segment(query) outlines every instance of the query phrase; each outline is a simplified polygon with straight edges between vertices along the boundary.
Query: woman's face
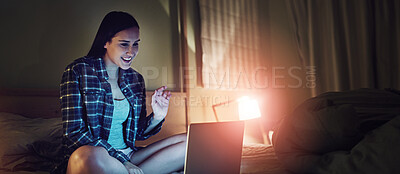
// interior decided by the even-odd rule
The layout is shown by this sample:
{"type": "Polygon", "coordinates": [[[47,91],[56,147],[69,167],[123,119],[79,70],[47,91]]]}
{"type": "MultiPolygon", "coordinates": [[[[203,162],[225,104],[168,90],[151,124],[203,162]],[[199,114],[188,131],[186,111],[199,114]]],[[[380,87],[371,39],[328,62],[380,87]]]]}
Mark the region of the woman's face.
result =
{"type": "Polygon", "coordinates": [[[103,46],[107,50],[104,57],[105,63],[109,65],[114,64],[124,70],[129,69],[133,59],[135,58],[138,52],[138,42],[140,41],[139,36],[139,29],[136,27],[131,27],[133,28],[126,29],[119,32],[115,34],[115,35],[110,42],[108,42],[103,46]]]}

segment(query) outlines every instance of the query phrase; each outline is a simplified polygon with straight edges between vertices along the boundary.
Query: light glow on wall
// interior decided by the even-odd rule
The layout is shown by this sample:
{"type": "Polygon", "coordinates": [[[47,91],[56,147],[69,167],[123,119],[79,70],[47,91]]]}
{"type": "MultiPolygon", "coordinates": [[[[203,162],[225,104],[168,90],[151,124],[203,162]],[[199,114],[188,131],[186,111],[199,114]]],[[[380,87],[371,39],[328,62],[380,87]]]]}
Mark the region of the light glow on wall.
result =
{"type": "Polygon", "coordinates": [[[239,119],[242,120],[247,120],[261,117],[260,109],[259,108],[258,101],[255,99],[251,99],[247,96],[245,96],[238,99],[238,105],[239,119]]]}

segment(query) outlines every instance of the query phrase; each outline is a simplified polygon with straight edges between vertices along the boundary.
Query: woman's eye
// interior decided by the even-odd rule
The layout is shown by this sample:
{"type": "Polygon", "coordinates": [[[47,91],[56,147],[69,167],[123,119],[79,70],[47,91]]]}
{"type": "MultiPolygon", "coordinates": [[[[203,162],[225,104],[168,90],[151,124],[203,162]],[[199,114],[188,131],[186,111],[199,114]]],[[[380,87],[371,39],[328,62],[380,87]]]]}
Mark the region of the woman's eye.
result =
{"type": "Polygon", "coordinates": [[[123,43],[120,45],[125,47],[130,45],[126,43],[123,43]]]}
{"type": "Polygon", "coordinates": [[[138,46],[140,44],[138,43],[134,43],[133,46],[138,46]]]}

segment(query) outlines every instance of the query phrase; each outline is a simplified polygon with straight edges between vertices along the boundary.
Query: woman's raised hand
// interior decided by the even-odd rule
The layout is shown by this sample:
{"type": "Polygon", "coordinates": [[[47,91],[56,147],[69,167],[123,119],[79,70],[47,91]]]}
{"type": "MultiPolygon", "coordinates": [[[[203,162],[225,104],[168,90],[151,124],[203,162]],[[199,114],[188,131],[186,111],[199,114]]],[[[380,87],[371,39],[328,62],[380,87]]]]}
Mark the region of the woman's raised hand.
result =
{"type": "Polygon", "coordinates": [[[153,111],[155,120],[160,120],[164,119],[168,112],[169,100],[171,96],[171,92],[164,89],[167,89],[167,86],[163,86],[155,90],[154,94],[152,96],[152,100],[151,104],[153,111]]]}

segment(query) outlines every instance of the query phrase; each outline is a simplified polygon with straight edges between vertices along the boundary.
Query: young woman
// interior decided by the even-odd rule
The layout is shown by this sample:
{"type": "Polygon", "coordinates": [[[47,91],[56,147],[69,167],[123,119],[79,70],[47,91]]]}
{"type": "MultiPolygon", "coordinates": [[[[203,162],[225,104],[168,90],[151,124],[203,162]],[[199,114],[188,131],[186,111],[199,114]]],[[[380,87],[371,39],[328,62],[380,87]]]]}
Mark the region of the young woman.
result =
{"type": "Polygon", "coordinates": [[[152,173],[169,173],[183,169],[186,138],[184,134],[172,136],[143,148],[135,147],[135,141],[146,139],[159,132],[167,112],[171,93],[165,90],[166,86],[158,88],[153,94],[151,105],[154,112],[146,117],[145,88],[143,76],[131,68],[132,60],[137,56],[140,38],[139,33],[139,26],[136,20],[127,12],[113,12],[107,13],[100,26],[92,46],[87,56],[78,59],[66,67],[60,86],[61,90],[60,95],[63,120],[63,142],[65,155],[64,162],[59,168],[64,168],[66,173],[76,174],[81,173],[127,173],[131,174],[152,173]]]}

